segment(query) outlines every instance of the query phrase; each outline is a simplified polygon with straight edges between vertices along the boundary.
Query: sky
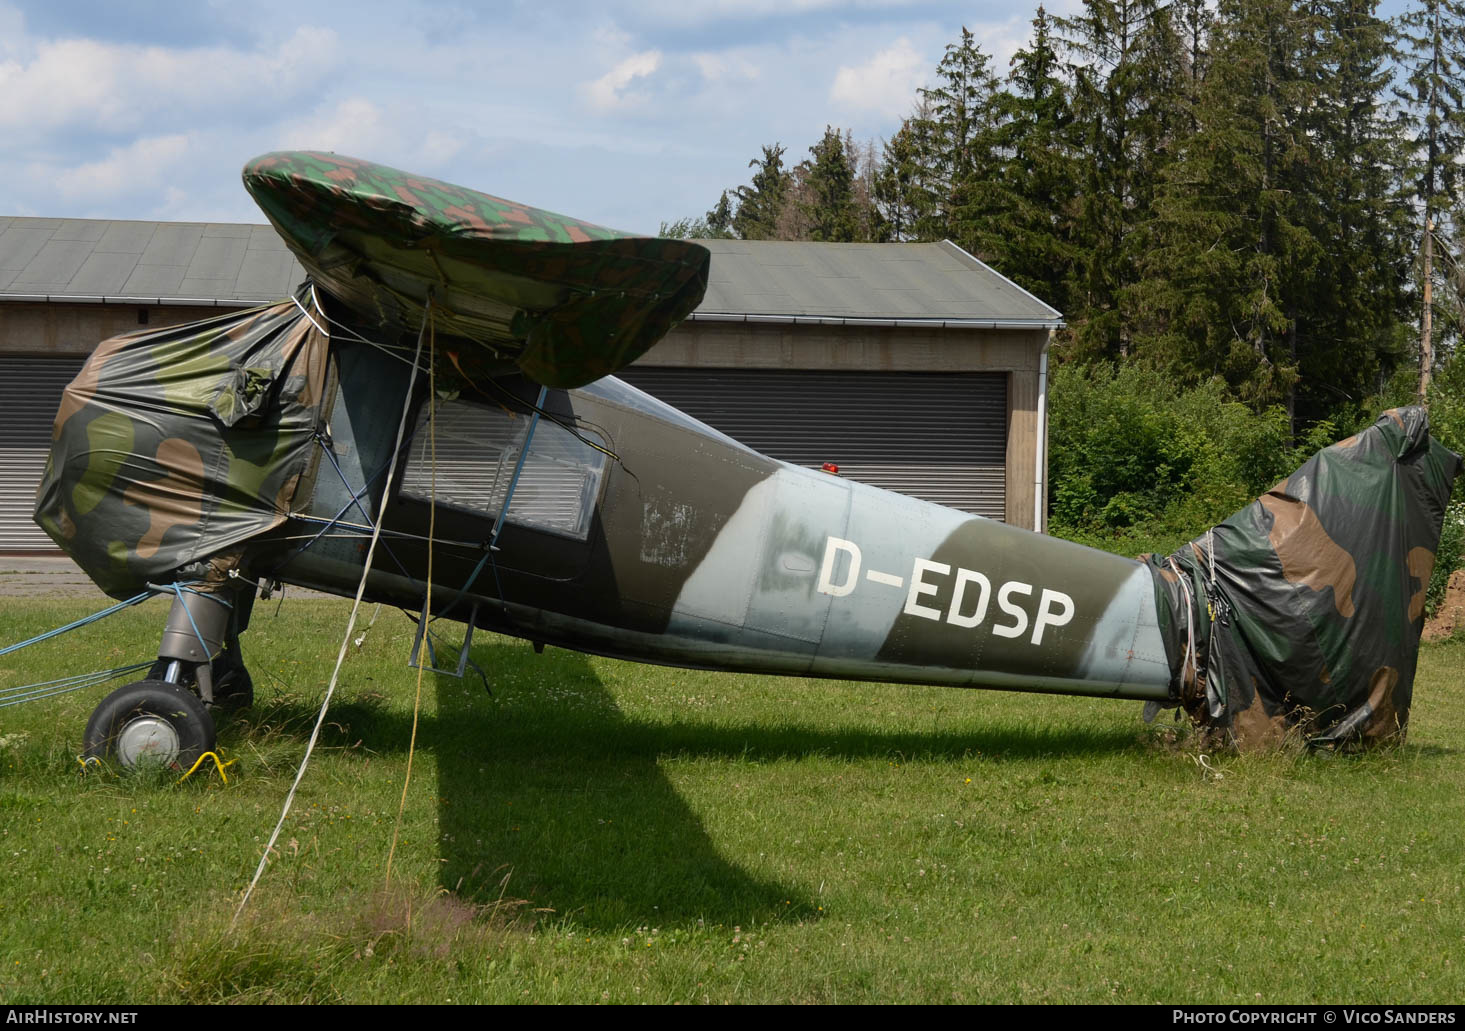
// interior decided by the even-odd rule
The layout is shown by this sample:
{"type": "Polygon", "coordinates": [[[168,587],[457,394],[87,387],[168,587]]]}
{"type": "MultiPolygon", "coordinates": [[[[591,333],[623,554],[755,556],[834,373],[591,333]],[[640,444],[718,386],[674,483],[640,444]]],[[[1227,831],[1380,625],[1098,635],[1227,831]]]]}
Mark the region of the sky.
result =
{"type": "MultiPolygon", "coordinates": [[[[281,0],[44,0],[0,1],[0,215],[183,221],[264,222],[240,183],[239,170],[251,157],[281,149],[320,149],[365,158],[622,230],[654,234],[662,222],[704,215],[724,189],[746,183],[762,145],[781,141],[791,164],[803,159],[828,124],[853,131],[857,141],[888,139],[934,74],[944,50],[969,27],[1000,75],[1028,36],[1033,8],[991,0],[628,0],[453,3],[281,0]]],[[[1049,13],[1072,13],[1078,0],[1048,0],[1049,13]]]]}

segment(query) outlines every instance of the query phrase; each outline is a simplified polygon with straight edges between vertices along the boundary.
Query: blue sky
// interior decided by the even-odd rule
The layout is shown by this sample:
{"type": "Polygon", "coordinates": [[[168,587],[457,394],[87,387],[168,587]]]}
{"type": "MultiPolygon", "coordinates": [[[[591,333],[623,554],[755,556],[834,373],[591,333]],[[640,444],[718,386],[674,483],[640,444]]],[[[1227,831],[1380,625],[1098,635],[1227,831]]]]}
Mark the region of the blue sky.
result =
{"type": "MultiPolygon", "coordinates": [[[[890,136],[964,23],[972,29],[1000,72],[1026,37],[1033,9],[986,0],[961,4],[890,0],[646,0],[637,2],[337,3],[273,0],[0,2],[0,176],[6,184],[0,214],[175,220],[264,221],[239,184],[239,170],[250,157],[275,149],[327,149],[401,167],[613,227],[653,233],[660,222],[705,213],[723,188],[748,181],[748,163],[766,142],[782,141],[797,161],[829,123],[852,130],[859,141],[890,136]]],[[[1055,0],[1048,11],[1068,14],[1077,0],[1055,0]]]]}

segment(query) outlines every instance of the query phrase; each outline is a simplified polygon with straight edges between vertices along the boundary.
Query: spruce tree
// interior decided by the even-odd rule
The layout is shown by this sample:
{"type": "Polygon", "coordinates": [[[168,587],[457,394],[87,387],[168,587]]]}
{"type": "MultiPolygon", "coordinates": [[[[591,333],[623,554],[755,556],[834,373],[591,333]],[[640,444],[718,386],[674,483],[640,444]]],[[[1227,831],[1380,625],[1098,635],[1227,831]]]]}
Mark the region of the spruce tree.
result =
{"type": "Polygon", "coordinates": [[[1079,352],[1091,357],[1119,357],[1132,353],[1133,321],[1130,294],[1140,279],[1135,261],[1151,244],[1137,231],[1150,220],[1153,204],[1153,188],[1174,156],[1177,136],[1186,130],[1178,82],[1184,73],[1184,41],[1176,31],[1169,7],[1156,0],[1084,0],[1083,11],[1073,18],[1055,19],[1059,48],[1065,54],[1072,85],[1074,128],[1082,153],[1077,220],[1077,271],[1073,291],[1079,352]]]}
{"type": "Polygon", "coordinates": [[[808,225],[807,238],[814,241],[847,242],[856,240],[859,228],[855,199],[855,172],[842,135],[838,130],[827,126],[823,138],[810,149],[811,159],[803,177],[801,205],[808,225]]]}
{"type": "Polygon", "coordinates": [[[931,214],[935,208],[935,193],[924,157],[930,150],[923,131],[928,121],[922,113],[904,120],[900,129],[884,144],[880,165],[873,178],[872,198],[880,224],[884,229],[883,238],[893,241],[906,241],[920,239],[920,230],[932,224],[931,214]]]}
{"type": "Polygon", "coordinates": [[[988,180],[993,171],[991,156],[996,115],[994,101],[998,85],[989,67],[990,59],[981,50],[972,33],[963,26],[960,43],[949,44],[937,70],[937,86],[919,91],[928,113],[921,121],[919,137],[923,146],[921,159],[931,186],[931,209],[921,213],[914,228],[917,239],[953,238],[959,244],[970,242],[973,192],[988,180]],[[965,221],[957,214],[966,207],[965,221]]]}
{"type": "Polygon", "coordinates": [[[727,191],[724,190],[714,208],[706,213],[705,222],[710,232],[717,238],[724,238],[732,236],[732,210],[727,191]]]}
{"type": "Polygon", "coordinates": [[[1072,277],[1075,255],[1073,239],[1079,173],[1067,87],[1060,77],[1060,60],[1054,44],[1052,21],[1041,5],[1034,20],[1031,42],[1014,56],[1007,88],[996,96],[998,123],[993,135],[998,159],[994,174],[988,180],[988,201],[958,214],[972,224],[970,232],[976,251],[995,268],[1058,309],[1066,311],[1068,280],[1072,277]]]}
{"type": "MultiPolygon", "coordinates": [[[[1411,173],[1413,191],[1418,209],[1420,269],[1420,307],[1418,397],[1426,400],[1435,356],[1434,293],[1437,277],[1436,242],[1454,238],[1452,215],[1460,200],[1459,156],[1465,148],[1465,4],[1457,0],[1418,0],[1398,18],[1405,87],[1397,92],[1411,114],[1416,137],[1416,152],[1411,173]]],[[[1446,264],[1453,267],[1453,258],[1445,254],[1446,264]]]]}
{"type": "Polygon", "coordinates": [[[749,167],[755,169],[750,185],[738,187],[733,191],[738,203],[731,220],[731,228],[738,238],[752,240],[777,238],[779,217],[792,181],[790,173],[783,166],[784,149],[780,143],[762,146],[762,158],[749,161],[749,167]]]}
{"type": "Polygon", "coordinates": [[[1320,27],[1315,17],[1286,0],[1221,0],[1212,38],[1210,70],[1199,87],[1195,108],[1198,131],[1180,144],[1176,160],[1164,171],[1150,239],[1140,261],[1149,309],[1159,313],[1156,328],[1145,344],[1152,358],[1184,380],[1197,381],[1220,376],[1244,399],[1259,407],[1285,399],[1297,375],[1290,334],[1319,261],[1321,246],[1308,230],[1318,221],[1309,209],[1309,175],[1316,154],[1301,115],[1314,100],[1316,64],[1313,44],[1320,27]]]}
{"type": "Polygon", "coordinates": [[[1409,218],[1398,171],[1404,166],[1407,142],[1400,121],[1387,101],[1393,74],[1393,31],[1376,13],[1377,0],[1311,0],[1304,7],[1316,21],[1310,103],[1300,117],[1309,152],[1306,179],[1295,187],[1312,211],[1306,214],[1308,234],[1317,242],[1318,263],[1293,304],[1289,328],[1289,357],[1297,363],[1300,379],[1286,401],[1295,422],[1312,423],[1340,408],[1354,407],[1377,389],[1397,360],[1398,333],[1404,325],[1404,285],[1408,279],[1407,229],[1409,218]]]}

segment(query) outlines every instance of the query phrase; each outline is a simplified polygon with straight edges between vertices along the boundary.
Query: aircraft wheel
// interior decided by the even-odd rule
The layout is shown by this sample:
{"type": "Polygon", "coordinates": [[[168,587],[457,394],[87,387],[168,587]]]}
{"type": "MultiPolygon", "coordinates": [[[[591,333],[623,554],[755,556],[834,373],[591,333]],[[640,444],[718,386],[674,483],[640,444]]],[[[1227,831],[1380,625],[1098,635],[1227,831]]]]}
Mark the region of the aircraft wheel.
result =
{"type": "Polygon", "coordinates": [[[252,678],[246,668],[241,665],[220,669],[216,663],[213,689],[214,697],[214,708],[225,711],[232,711],[249,707],[253,704],[254,696],[252,678]]]}
{"type": "Polygon", "coordinates": [[[155,764],[170,769],[189,769],[204,753],[215,749],[215,729],[213,719],[199,698],[184,688],[159,680],[143,680],[120,688],[106,697],[91,716],[84,735],[84,757],[111,760],[127,770],[155,764]]]}

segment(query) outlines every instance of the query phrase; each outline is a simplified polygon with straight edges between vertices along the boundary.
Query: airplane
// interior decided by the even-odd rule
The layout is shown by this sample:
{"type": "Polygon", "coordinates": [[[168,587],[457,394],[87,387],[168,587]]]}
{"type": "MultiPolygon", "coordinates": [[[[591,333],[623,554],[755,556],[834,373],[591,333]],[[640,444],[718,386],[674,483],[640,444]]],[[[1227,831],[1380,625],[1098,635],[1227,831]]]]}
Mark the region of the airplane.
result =
{"type": "Polygon", "coordinates": [[[467,624],[459,676],[476,627],[546,645],[643,662],[726,671],[1105,696],[1182,710],[1210,733],[1246,748],[1297,735],[1318,747],[1359,747],[1401,739],[1407,725],[1426,588],[1459,457],[1431,438],[1423,409],[1398,409],[1318,455],[1256,502],[1169,557],[1123,558],[767,457],[614,377],[698,305],[707,284],[708,252],[695,243],[630,236],[370,162],[321,152],[273,152],[247,164],[243,182],[309,274],[297,293],[275,305],[104,341],[63,396],[35,519],[110,596],[167,590],[175,596],[150,673],[104,698],[85,729],[85,755],[132,767],[149,761],[185,768],[215,745],[214,711],[249,703],[253,687],[240,645],[255,598],[282,583],[402,607],[420,619],[413,663],[434,661],[429,624],[443,618],[467,624]]]}

